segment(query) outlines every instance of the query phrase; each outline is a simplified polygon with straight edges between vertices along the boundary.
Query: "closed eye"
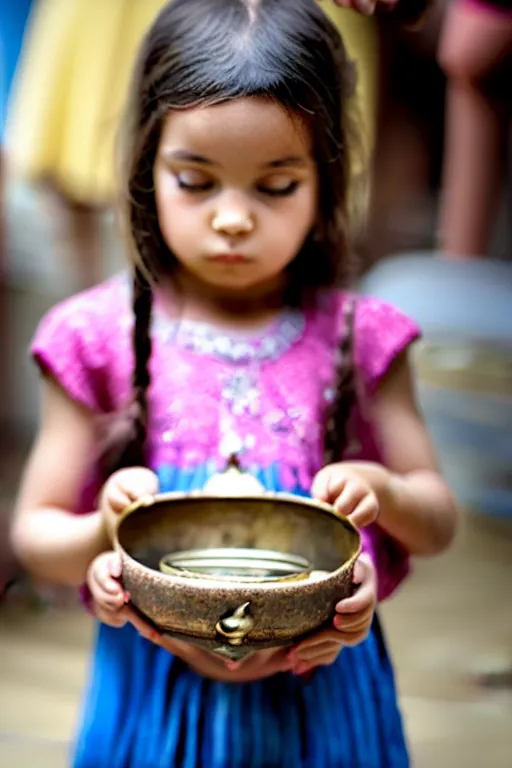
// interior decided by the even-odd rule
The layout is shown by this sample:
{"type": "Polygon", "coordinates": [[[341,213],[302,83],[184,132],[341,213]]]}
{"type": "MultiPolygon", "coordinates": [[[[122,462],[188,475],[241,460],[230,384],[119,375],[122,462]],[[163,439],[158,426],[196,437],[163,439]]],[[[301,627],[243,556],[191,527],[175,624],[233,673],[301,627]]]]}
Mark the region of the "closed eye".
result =
{"type": "Polygon", "coordinates": [[[176,177],[177,184],[180,189],[190,193],[199,193],[209,191],[213,188],[214,184],[213,180],[209,179],[202,174],[188,173],[178,174],[176,177]]]}
{"type": "Polygon", "coordinates": [[[285,185],[279,186],[265,185],[261,184],[257,186],[258,192],[267,196],[274,197],[284,197],[293,195],[299,186],[299,181],[293,180],[285,185]]]}

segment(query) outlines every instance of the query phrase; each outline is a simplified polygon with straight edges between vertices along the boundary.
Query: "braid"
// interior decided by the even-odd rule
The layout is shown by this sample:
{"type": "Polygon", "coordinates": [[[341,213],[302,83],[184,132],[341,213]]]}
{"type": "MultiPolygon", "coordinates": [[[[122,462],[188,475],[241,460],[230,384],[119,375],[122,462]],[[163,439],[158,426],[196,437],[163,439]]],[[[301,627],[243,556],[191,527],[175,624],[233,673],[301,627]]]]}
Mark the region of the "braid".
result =
{"type": "Polygon", "coordinates": [[[354,348],[354,331],[355,299],[352,297],[344,302],[343,311],[343,325],[340,345],[338,351],[338,359],[335,394],[331,407],[327,415],[325,437],[325,448],[324,461],[326,465],[340,460],[346,447],[347,441],[347,426],[356,398],[354,348]]]}
{"type": "Polygon", "coordinates": [[[147,279],[137,266],[135,269],[133,306],[135,319],[133,341],[135,362],[132,382],[134,401],[137,407],[137,412],[135,420],[135,436],[134,440],[140,459],[139,464],[144,464],[144,450],[147,436],[148,416],[148,390],[150,383],[149,363],[151,355],[151,345],[150,328],[152,305],[152,291],[147,279]]]}
{"type": "Polygon", "coordinates": [[[114,469],[135,466],[145,466],[145,449],[148,421],[148,400],[147,393],[150,383],[149,363],[151,352],[150,326],[152,305],[152,293],[150,285],[143,270],[136,265],[133,282],[133,310],[135,319],[133,333],[134,367],[132,379],[133,396],[132,400],[133,412],[130,417],[129,435],[125,436],[124,442],[114,461],[114,469]]]}

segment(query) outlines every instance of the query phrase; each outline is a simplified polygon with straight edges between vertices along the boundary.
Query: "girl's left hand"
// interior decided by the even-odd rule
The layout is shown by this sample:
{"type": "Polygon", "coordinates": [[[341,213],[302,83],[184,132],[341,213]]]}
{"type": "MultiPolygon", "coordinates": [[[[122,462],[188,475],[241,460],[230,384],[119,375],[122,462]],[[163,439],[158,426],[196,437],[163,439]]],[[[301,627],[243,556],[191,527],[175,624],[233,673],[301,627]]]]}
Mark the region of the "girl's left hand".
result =
{"type": "Polygon", "coordinates": [[[368,635],[372,622],[377,600],[377,583],[375,569],[368,556],[363,553],[355,563],[353,583],[360,585],[353,596],[339,602],[336,606],[336,615],[333,621],[334,629],[326,629],[303,641],[294,648],[288,656],[292,666],[292,673],[299,675],[306,674],[318,666],[330,665],[336,660],[344,645],[354,646],[362,642],[368,635]]]}
{"type": "MultiPolygon", "coordinates": [[[[339,462],[325,467],[319,471],[313,482],[311,493],[313,497],[333,505],[336,510],[347,517],[358,527],[366,527],[377,520],[379,513],[379,501],[377,493],[370,481],[350,462],[339,462]]],[[[384,485],[386,481],[386,468],[375,465],[372,473],[378,485],[384,485]]]]}

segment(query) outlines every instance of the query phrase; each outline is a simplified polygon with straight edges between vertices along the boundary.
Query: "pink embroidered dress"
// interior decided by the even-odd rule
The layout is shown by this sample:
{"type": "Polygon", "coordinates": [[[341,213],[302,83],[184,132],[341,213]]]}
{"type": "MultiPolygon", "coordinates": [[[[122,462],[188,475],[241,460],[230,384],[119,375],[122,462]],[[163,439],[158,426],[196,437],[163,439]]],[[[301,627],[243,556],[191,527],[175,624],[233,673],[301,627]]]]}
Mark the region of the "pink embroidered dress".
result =
{"type": "MultiPolygon", "coordinates": [[[[244,467],[269,487],[307,495],[315,474],[322,467],[325,413],[333,395],[336,352],[339,347],[343,294],[332,294],[307,311],[286,310],[266,330],[255,337],[224,335],[207,326],[169,320],[157,303],[153,311],[149,430],[147,450],[147,464],[158,473],[162,491],[201,488],[207,478],[224,466],[229,455],[237,452],[244,467]]],[[[31,349],[42,371],[54,377],[70,397],[104,418],[126,405],[131,395],[133,317],[129,283],[123,275],[59,304],[42,320],[31,349]]],[[[151,678],[151,664],[157,662],[170,673],[171,660],[189,686],[203,686],[200,700],[205,703],[213,690],[224,692],[215,705],[216,717],[232,717],[237,706],[229,685],[203,680],[167,653],[163,662],[158,652],[130,629],[100,628],[95,669],[75,765],[88,767],[99,726],[91,708],[98,708],[101,691],[118,709],[103,716],[102,737],[106,747],[95,756],[94,768],[169,765],[245,766],[245,762],[222,762],[234,749],[239,727],[224,725],[218,763],[204,761],[199,743],[218,744],[204,721],[185,743],[168,735],[189,711],[185,703],[177,714],[174,697],[151,704],[158,713],[158,732],[151,741],[157,755],[167,748],[169,762],[128,762],[140,746],[140,728],[128,728],[121,757],[113,741],[122,705],[112,675],[124,691],[124,705],[132,712],[127,684],[139,706],[160,687],[144,682],[154,692],[142,691],[115,663],[116,673],[106,677],[105,654],[125,655],[126,664],[131,666],[141,642],[147,673],[151,678]],[[186,762],[182,754],[196,755],[186,762]]],[[[362,732],[361,744],[354,735],[350,750],[346,738],[337,745],[338,762],[301,760],[294,746],[294,768],[314,764],[316,768],[402,766],[408,765],[398,712],[391,667],[383,648],[379,626],[359,648],[345,648],[334,666],[320,670],[307,690],[343,671],[351,654],[370,653],[371,661],[362,662],[378,676],[356,686],[365,700],[354,706],[353,728],[362,732]],[[389,692],[385,712],[381,698],[363,692],[380,684],[389,692]],[[357,720],[357,706],[369,711],[364,728],[357,720]],[[386,722],[394,738],[384,738],[386,722]],[[354,743],[360,751],[360,763],[354,757],[354,743]],[[395,762],[381,762],[389,751],[395,762]]],[[[344,458],[379,461],[379,447],[364,408],[392,363],[419,335],[417,325],[394,308],[373,298],[357,298],[355,321],[355,357],[361,398],[350,424],[350,442],[344,458]]],[[[375,525],[364,532],[364,549],[370,553],[378,570],[380,600],[390,595],[407,573],[408,559],[401,549],[375,525]]],[[[92,510],[97,487],[94,470],[75,512],[92,510]]],[[[283,766],[284,741],[279,750],[275,744],[255,766],[283,766]],[[269,762],[272,749],[281,757],[269,762]]],[[[318,751],[318,737],[298,730],[302,756],[318,751]]],[[[292,675],[284,675],[295,697],[310,696],[292,675]]],[[[264,681],[240,686],[250,698],[255,690],[272,684],[264,681]]],[[[252,726],[238,724],[256,739],[252,726]]],[[[274,706],[287,723],[288,711],[274,706]]],[[[258,705],[255,709],[262,718],[266,710],[258,705]]]]}

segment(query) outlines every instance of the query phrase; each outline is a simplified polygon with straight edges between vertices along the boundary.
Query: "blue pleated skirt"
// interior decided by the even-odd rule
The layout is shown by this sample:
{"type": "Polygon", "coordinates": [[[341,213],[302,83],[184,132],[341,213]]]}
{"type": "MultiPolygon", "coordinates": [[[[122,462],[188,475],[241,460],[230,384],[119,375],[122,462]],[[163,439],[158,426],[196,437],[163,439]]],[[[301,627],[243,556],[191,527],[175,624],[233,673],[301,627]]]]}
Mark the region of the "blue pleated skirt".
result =
{"type": "MultiPolygon", "coordinates": [[[[377,616],[367,641],[354,648],[344,648],[333,666],[317,668],[308,682],[285,672],[257,682],[234,684],[212,681],[193,672],[185,663],[141,637],[131,625],[118,629],[99,625],[89,687],[85,699],[82,725],[75,749],[73,768],[407,768],[409,761],[398,704],[393,670],[377,616]]],[[[160,472],[162,487],[185,488],[200,485],[198,477],[169,477],[169,467],[160,472]]],[[[267,476],[265,485],[275,488],[277,483],[267,476]]]]}

